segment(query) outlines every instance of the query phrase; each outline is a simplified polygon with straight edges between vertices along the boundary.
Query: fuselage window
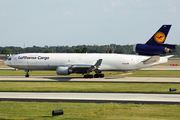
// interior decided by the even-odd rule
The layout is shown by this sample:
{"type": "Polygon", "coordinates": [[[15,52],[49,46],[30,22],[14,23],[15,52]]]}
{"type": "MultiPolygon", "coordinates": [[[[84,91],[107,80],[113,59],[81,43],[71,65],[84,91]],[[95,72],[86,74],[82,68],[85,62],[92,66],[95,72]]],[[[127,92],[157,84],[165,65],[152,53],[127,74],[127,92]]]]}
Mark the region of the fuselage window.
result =
{"type": "Polygon", "coordinates": [[[8,58],[9,62],[11,59],[12,58],[8,58]]]}

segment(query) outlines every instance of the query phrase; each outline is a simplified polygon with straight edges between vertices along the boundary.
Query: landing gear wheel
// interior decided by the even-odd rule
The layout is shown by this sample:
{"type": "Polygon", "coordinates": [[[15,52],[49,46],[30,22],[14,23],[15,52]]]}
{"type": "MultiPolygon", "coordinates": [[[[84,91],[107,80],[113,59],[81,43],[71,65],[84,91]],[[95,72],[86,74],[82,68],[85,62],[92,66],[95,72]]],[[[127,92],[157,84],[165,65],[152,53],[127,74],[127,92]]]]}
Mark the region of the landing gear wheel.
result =
{"type": "Polygon", "coordinates": [[[28,75],[29,70],[25,71],[26,73],[25,77],[29,77],[29,73],[28,75]]]}
{"type": "Polygon", "coordinates": [[[104,76],[104,74],[95,74],[94,77],[97,78],[103,78],[104,76]]]}
{"type": "Polygon", "coordinates": [[[104,74],[100,74],[100,78],[103,78],[104,76],[104,74]]]}
{"type": "Polygon", "coordinates": [[[88,75],[84,75],[84,78],[88,78],[88,75]]]}
{"type": "Polygon", "coordinates": [[[89,75],[89,78],[93,78],[93,75],[89,75]]]}
{"type": "Polygon", "coordinates": [[[95,74],[94,77],[94,78],[98,78],[99,76],[99,74],[95,74]]]}
{"type": "Polygon", "coordinates": [[[29,77],[29,75],[25,75],[25,77],[29,77]]]}
{"type": "Polygon", "coordinates": [[[93,75],[84,75],[84,78],[93,78],[93,75]]]}

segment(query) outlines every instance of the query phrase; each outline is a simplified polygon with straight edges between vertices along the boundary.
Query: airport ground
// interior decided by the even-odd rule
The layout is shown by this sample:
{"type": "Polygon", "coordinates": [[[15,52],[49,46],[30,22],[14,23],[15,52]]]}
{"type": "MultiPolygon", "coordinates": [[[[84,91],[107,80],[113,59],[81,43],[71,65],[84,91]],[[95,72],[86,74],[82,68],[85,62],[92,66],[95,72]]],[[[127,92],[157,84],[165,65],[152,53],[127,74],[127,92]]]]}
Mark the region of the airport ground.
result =
{"type": "MultiPolygon", "coordinates": [[[[58,117],[51,117],[52,110],[59,109],[64,109],[64,115],[60,119],[138,119],[138,120],[145,119],[179,119],[180,106],[179,103],[180,97],[179,93],[180,85],[180,76],[172,77],[179,73],[179,70],[173,70],[165,71],[161,73],[163,75],[158,74],[158,77],[146,77],[148,72],[151,72],[150,75],[156,74],[157,76],[158,70],[152,71],[143,71],[145,75],[144,77],[129,77],[135,75],[134,73],[130,74],[125,73],[120,73],[121,76],[114,77],[112,72],[111,74],[108,73],[109,77],[105,77],[104,79],[85,79],[80,76],[39,76],[33,75],[29,78],[24,78],[24,76],[0,76],[1,90],[0,94],[1,98],[0,107],[0,111],[4,111],[0,113],[0,119],[59,119],[58,117]],[[176,87],[178,91],[169,92],[169,88],[176,87]],[[36,89],[36,93],[32,91],[36,89]],[[53,90],[50,92],[46,91],[48,90],[53,90]],[[77,94],[82,95],[78,97],[77,94]],[[45,93],[42,89],[46,90],[45,93]],[[76,90],[80,88],[80,91],[76,90]]],[[[18,71],[13,70],[14,73],[18,71]]],[[[166,67],[162,69],[169,68],[165,66],[166,67]]],[[[13,72],[10,69],[9,72],[13,72]]],[[[35,73],[35,71],[31,73],[35,73]]]]}

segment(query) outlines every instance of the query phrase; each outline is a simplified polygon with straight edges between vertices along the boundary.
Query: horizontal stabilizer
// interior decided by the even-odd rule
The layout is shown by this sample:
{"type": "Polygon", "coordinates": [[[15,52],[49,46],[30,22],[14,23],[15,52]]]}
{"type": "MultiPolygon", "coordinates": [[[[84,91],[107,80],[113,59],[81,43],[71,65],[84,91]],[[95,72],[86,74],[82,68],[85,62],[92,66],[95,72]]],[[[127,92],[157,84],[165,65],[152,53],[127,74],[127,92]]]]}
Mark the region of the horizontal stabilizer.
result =
{"type": "Polygon", "coordinates": [[[160,57],[158,56],[153,56],[149,58],[143,61],[141,61],[145,64],[156,62],[160,60],[160,57]]]}
{"type": "Polygon", "coordinates": [[[164,56],[167,58],[173,57],[175,55],[167,55],[169,56],[164,56]]]}

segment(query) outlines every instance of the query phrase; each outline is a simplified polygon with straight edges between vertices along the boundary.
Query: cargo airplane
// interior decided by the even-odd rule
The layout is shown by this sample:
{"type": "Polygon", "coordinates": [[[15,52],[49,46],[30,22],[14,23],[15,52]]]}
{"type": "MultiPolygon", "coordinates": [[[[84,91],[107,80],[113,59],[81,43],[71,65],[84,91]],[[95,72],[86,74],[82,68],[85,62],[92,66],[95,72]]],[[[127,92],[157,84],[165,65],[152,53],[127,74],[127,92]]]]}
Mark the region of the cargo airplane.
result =
{"type": "Polygon", "coordinates": [[[52,70],[56,71],[58,75],[68,75],[72,73],[84,74],[84,78],[93,78],[104,77],[104,74],[102,74],[102,71],[126,71],[137,70],[139,69],[148,67],[167,62],[169,57],[172,57],[172,55],[169,55],[161,57],[160,54],[163,54],[170,53],[175,50],[175,45],[168,44],[164,44],[171,26],[172,25],[162,25],[162,27],[144,44],[136,44],[133,48],[134,52],[139,53],[134,55],[129,54],[101,53],[27,53],[14,55],[8,58],[5,62],[5,64],[11,67],[19,69],[25,70],[26,74],[25,77],[29,77],[28,71],[33,70],[52,70]],[[94,75],[90,74],[92,71],[96,71],[94,75]]]}

